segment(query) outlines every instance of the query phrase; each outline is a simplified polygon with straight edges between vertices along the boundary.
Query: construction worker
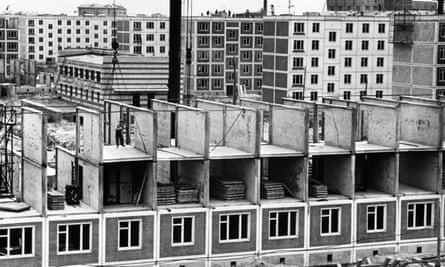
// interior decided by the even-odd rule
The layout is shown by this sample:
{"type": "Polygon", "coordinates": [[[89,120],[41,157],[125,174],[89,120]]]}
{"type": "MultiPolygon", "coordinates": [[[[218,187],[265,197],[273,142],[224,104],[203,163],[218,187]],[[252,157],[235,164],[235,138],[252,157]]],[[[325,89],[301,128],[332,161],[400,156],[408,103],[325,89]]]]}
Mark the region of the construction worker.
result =
{"type": "Polygon", "coordinates": [[[119,122],[116,127],[115,132],[115,136],[117,149],[119,147],[119,143],[122,146],[124,146],[123,131],[123,121],[119,121],[119,122]]]}

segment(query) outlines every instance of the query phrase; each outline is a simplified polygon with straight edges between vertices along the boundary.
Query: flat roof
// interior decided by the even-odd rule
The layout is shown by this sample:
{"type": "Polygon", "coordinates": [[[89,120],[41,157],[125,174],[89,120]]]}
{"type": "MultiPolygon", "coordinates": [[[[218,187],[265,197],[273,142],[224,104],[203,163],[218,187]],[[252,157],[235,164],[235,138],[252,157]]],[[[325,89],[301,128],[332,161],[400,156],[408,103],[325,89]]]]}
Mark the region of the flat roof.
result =
{"type": "Polygon", "coordinates": [[[100,55],[88,54],[84,55],[82,55],[68,56],[64,57],[68,60],[76,61],[85,63],[92,64],[102,65],[104,61],[104,56],[100,55]]]}
{"type": "Polygon", "coordinates": [[[290,157],[303,156],[304,154],[303,152],[279,146],[268,144],[261,144],[260,153],[260,157],[290,157]]]}
{"type": "Polygon", "coordinates": [[[332,155],[347,155],[352,153],[348,150],[343,148],[327,145],[323,143],[310,143],[309,146],[309,156],[313,156],[332,155]]]}
{"type": "Polygon", "coordinates": [[[131,146],[120,146],[118,147],[114,145],[105,145],[103,148],[103,163],[117,163],[121,162],[142,161],[148,161],[154,158],[150,155],[145,153],[131,146]]]}

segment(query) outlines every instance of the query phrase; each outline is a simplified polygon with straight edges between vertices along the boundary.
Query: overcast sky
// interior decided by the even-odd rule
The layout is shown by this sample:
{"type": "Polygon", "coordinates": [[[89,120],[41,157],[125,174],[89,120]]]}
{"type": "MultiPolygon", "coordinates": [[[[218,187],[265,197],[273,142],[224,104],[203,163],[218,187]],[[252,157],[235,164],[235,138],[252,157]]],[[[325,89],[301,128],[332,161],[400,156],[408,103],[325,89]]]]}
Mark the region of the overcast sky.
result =
{"type": "MultiPolygon", "coordinates": [[[[22,11],[36,13],[64,13],[72,16],[76,10],[78,5],[95,3],[102,4],[113,4],[112,0],[22,0],[4,0],[0,2],[0,14],[9,6],[9,11],[14,12],[22,11]]],[[[260,9],[263,4],[263,0],[190,0],[193,4],[193,11],[194,15],[198,15],[204,13],[208,10],[231,10],[235,12],[241,12],[246,10],[255,11],[260,9]]],[[[169,0],[116,0],[116,4],[123,5],[128,9],[128,14],[143,14],[162,13],[168,16],[169,8],[169,0]]],[[[291,6],[292,13],[298,14],[307,11],[322,11],[325,7],[325,0],[291,0],[291,6]]],[[[282,13],[288,13],[289,0],[268,0],[269,6],[273,3],[277,14],[282,13]]],[[[186,0],[182,0],[185,8],[186,0]]]]}

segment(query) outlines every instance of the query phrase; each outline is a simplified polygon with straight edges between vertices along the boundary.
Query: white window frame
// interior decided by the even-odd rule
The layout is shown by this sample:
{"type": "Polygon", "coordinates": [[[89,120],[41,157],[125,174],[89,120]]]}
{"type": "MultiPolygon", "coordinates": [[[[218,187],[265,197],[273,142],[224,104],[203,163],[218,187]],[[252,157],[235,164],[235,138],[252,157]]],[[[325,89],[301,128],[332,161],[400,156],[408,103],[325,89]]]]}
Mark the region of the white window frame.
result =
{"type": "Polygon", "coordinates": [[[374,204],[372,205],[367,205],[366,208],[366,233],[373,233],[386,232],[387,226],[387,205],[385,204],[374,204]],[[377,213],[378,207],[383,207],[383,228],[378,230],[377,225],[378,218],[377,213]],[[369,224],[368,217],[369,219],[369,214],[373,214],[374,216],[374,229],[369,229],[369,224]],[[369,211],[369,208],[374,208],[374,211],[369,211]]]}
{"type": "Polygon", "coordinates": [[[350,51],[353,50],[353,41],[351,40],[345,40],[345,49],[346,51],[350,51]]]}
{"type": "Polygon", "coordinates": [[[118,223],[118,251],[133,250],[137,250],[142,248],[142,219],[129,219],[125,220],[119,220],[118,223]],[[138,244],[137,246],[131,246],[131,223],[134,222],[138,222],[139,224],[138,244]],[[120,242],[121,234],[120,236],[121,229],[126,227],[121,227],[120,225],[122,222],[125,222],[129,225],[125,228],[127,228],[128,234],[127,232],[128,236],[127,238],[128,242],[127,246],[123,247],[120,247],[120,242]]]}
{"type": "Polygon", "coordinates": [[[384,82],[384,74],[376,74],[376,84],[383,84],[384,82]]]}
{"type": "Polygon", "coordinates": [[[385,44],[384,40],[378,40],[377,43],[377,50],[385,50],[385,44]]]}
{"type": "Polygon", "coordinates": [[[318,84],[318,75],[316,74],[311,74],[311,84],[318,84]]]}
{"type": "Polygon", "coordinates": [[[292,77],[292,86],[303,86],[304,82],[304,78],[302,74],[294,74],[292,77]]]}
{"type": "Polygon", "coordinates": [[[195,216],[173,216],[171,219],[171,246],[173,247],[186,246],[193,246],[195,242],[195,237],[194,239],[195,233],[195,216]],[[186,218],[189,219],[191,218],[192,222],[191,237],[191,241],[189,242],[184,242],[184,221],[186,218]],[[174,239],[174,234],[173,236],[175,226],[176,227],[180,227],[181,229],[181,242],[174,243],[174,239]],[[180,223],[176,223],[175,225],[174,221],[176,219],[180,219],[181,221],[180,223]]]}
{"type": "Polygon", "coordinates": [[[294,40],[293,49],[293,51],[298,52],[304,52],[304,40],[294,40]]]}
{"type": "Polygon", "coordinates": [[[293,60],[293,67],[294,69],[298,69],[303,68],[304,62],[304,58],[302,57],[294,57],[293,60]]]}
{"type": "Polygon", "coordinates": [[[294,34],[304,34],[304,32],[305,24],[301,22],[295,22],[294,25],[294,34]]]}
{"type": "Polygon", "coordinates": [[[435,203],[432,201],[425,201],[423,202],[408,202],[407,205],[407,229],[409,230],[413,230],[430,229],[434,228],[434,220],[435,214],[434,209],[435,203]],[[418,205],[425,205],[424,210],[424,225],[422,226],[416,226],[416,208],[414,208],[418,205]],[[431,204],[431,225],[427,225],[427,215],[426,208],[428,204],[431,204]],[[413,226],[409,226],[409,220],[410,212],[412,212],[413,216],[413,226]],[[410,205],[413,205],[413,208],[410,208],[410,205]]]}
{"type": "Polygon", "coordinates": [[[298,238],[298,233],[299,229],[298,225],[299,225],[298,221],[299,217],[299,211],[297,210],[275,210],[273,211],[269,211],[269,230],[268,228],[269,234],[269,239],[274,240],[281,239],[298,238]],[[280,236],[278,235],[279,229],[279,214],[281,213],[287,213],[288,215],[288,220],[287,224],[288,228],[288,234],[286,235],[280,236]],[[291,214],[295,212],[295,234],[290,234],[291,224],[291,214]],[[275,221],[275,231],[276,235],[271,237],[270,228],[271,221],[275,221]],[[272,214],[276,214],[274,218],[272,218],[272,214]]]}
{"type": "MultiPolygon", "coordinates": [[[[379,67],[384,67],[384,57],[378,57],[377,59],[376,66],[379,67]]],[[[445,48],[444,50],[444,56],[445,54],[445,48]]]]}
{"type": "Polygon", "coordinates": [[[321,208],[320,211],[320,236],[336,236],[341,235],[341,213],[342,209],[339,207],[333,207],[331,208],[321,208]],[[338,232],[332,232],[332,210],[338,210],[338,232]],[[322,225],[323,217],[328,217],[329,223],[329,232],[327,233],[322,233],[322,225]],[[323,215],[323,211],[326,210],[330,211],[328,215],[323,215]]]}
{"type": "Polygon", "coordinates": [[[344,74],[344,84],[351,84],[352,76],[351,74],[344,74]]]}
{"type": "Polygon", "coordinates": [[[219,229],[218,227],[219,233],[218,231],[219,239],[219,243],[233,243],[250,241],[250,229],[251,225],[250,218],[250,213],[226,213],[224,214],[220,214],[219,217],[219,229]],[[229,239],[230,233],[229,228],[230,230],[230,222],[229,217],[235,215],[239,216],[239,235],[237,239],[229,239]],[[242,238],[242,217],[243,215],[247,215],[247,236],[246,238],[242,238]],[[221,237],[221,227],[223,227],[223,223],[225,224],[226,230],[226,237],[227,239],[222,240],[221,237]],[[222,221],[222,217],[226,216],[226,221],[222,221]]]}
{"type": "Polygon", "coordinates": [[[381,34],[385,33],[386,29],[386,24],[382,23],[379,23],[378,26],[378,33],[383,33],[381,34]]]}
{"type": "Polygon", "coordinates": [[[92,226],[92,222],[84,222],[76,223],[78,222],[74,223],[65,223],[57,224],[57,255],[83,254],[90,253],[92,252],[92,237],[93,231],[92,226]],[[79,250],[73,251],[69,251],[69,233],[68,228],[73,225],[80,225],[80,238],[79,236],[81,249],[79,250]],[[59,230],[60,226],[65,226],[66,228],[65,232],[66,236],[65,245],[66,250],[64,251],[59,251],[59,240],[61,231],[59,230]],[[89,249],[83,249],[83,235],[84,225],[89,225],[89,249]]]}
{"type": "Polygon", "coordinates": [[[25,258],[30,257],[34,257],[35,255],[35,226],[33,225],[25,225],[23,226],[16,226],[4,227],[0,227],[1,230],[6,230],[7,232],[6,236],[1,236],[7,238],[7,244],[8,242],[7,249],[7,253],[9,254],[2,256],[0,256],[0,262],[4,259],[25,258]],[[31,228],[32,233],[31,244],[31,253],[27,254],[25,254],[25,244],[22,245],[22,250],[20,255],[9,255],[11,250],[10,243],[10,233],[11,229],[21,229],[22,231],[22,237],[24,241],[25,231],[26,228],[31,228]]]}

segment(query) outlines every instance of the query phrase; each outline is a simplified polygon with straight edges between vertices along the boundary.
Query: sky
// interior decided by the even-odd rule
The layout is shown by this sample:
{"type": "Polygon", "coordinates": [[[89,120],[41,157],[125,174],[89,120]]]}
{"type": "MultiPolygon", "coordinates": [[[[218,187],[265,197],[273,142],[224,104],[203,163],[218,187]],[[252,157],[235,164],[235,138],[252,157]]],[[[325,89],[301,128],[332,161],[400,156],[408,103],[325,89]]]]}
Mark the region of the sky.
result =
{"type": "MultiPolygon", "coordinates": [[[[9,6],[9,12],[16,12],[21,11],[35,13],[49,13],[54,14],[64,13],[70,15],[75,14],[78,5],[83,4],[90,4],[94,3],[101,4],[113,4],[112,0],[4,0],[0,2],[0,14],[9,6]]],[[[263,4],[263,0],[190,0],[193,6],[193,15],[199,15],[209,10],[232,10],[232,12],[244,12],[247,8],[251,11],[259,10],[263,4]]],[[[160,13],[168,15],[169,11],[169,0],[116,0],[116,4],[122,5],[127,8],[129,14],[147,14],[160,13]]],[[[307,11],[322,11],[325,7],[325,0],[291,0],[291,13],[298,14],[307,11]]],[[[289,0],[268,0],[268,5],[274,4],[275,8],[276,14],[289,13],[289,0]]],[[[183,9],[185,9],[185,4],[187,0],[182,0],[183,2],[183,9]]]]}

